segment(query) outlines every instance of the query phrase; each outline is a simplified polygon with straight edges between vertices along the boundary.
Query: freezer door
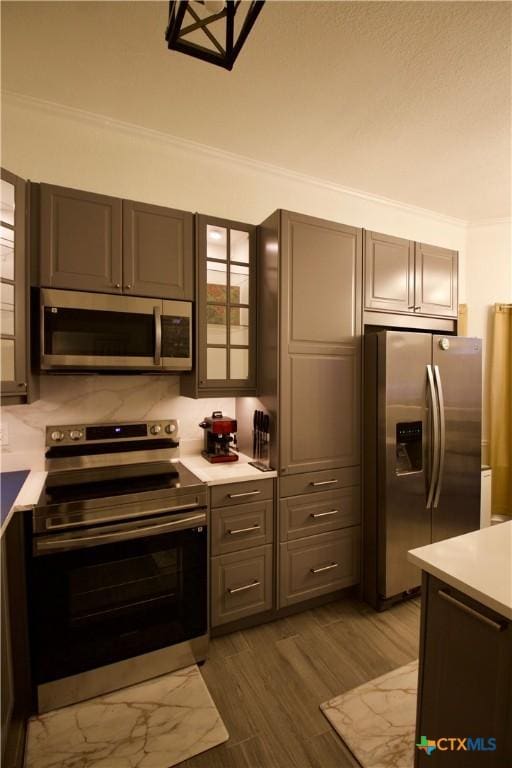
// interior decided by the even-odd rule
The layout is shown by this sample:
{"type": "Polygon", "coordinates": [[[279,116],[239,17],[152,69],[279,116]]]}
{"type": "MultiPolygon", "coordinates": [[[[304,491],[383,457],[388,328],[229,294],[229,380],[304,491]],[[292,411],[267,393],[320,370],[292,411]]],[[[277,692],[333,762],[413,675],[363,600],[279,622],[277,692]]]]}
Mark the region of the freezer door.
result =
{"type": "Polygon", "coordinates": [[[481,450],[482,366],[482,351],[480,339],[460,337],[446,337],[435,335],[432,339],[432,360],[439,390],[441,433],[441,459],[438,485],[434,496],[432,512],[432,542],[438,541],[465,533],[479,528],[480,514],[481,450]]]}
{"type": "Polygon", "coordinates": [[[419,586],[421,581],[420,570],[407,561],[407,550],[431,543],[431,513],[426,508],[426,489],[430,478],[429,437],[430,427],[427,373],[431,360],[432,338],[430,334],[387,331],[378,334],[378,482],[378,593],[385,599],[419,586]]]}

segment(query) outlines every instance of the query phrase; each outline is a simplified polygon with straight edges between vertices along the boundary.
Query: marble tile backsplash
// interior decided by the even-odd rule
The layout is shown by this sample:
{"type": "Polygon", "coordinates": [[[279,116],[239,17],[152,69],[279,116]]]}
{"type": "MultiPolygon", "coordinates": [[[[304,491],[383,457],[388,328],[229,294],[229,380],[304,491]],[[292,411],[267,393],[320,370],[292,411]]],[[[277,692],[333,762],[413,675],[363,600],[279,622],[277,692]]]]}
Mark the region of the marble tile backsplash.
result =
{"type": "Polygon", "coordinates": [[[5,406],[1,408],[1,417],[8,430],[8,445],[2,445],[2,463],[5,469],[10,469],[14,460],[23,456],[26,466],[35,469],[43,469],[44,455],[45,429],[47,425],[154,420],[161,418],[178,418],[180,422],[181,452],[185,453],[198,450],[202,446],[203,433],[197,424],[214,410],[221,410],[226,414],[235,417],[235,402],[234,398],[193,399],[180,396],[180,381],[178,376],[145,376],[71,375],[42,375],[40,385],[40,399],[29,405],[5,406]]]}

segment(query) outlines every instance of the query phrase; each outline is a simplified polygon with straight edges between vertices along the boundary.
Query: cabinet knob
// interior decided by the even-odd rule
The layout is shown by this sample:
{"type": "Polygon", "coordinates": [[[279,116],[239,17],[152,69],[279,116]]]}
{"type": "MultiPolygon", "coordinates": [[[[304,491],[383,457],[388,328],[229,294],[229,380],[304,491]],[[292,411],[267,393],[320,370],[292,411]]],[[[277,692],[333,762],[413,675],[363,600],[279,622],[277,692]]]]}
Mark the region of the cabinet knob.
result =
{"type": "Polygon", "coordinates": [[[121,284],[119,283],[115,283],[115,287],[118,289],[121,288],[121,284]]]}
{"type": "Polygon", "coordinates": [[[131,284],[127,284],[123,287],[125,287],[125,289],[131,289],[132,287],[132,285],[131,284]]]}

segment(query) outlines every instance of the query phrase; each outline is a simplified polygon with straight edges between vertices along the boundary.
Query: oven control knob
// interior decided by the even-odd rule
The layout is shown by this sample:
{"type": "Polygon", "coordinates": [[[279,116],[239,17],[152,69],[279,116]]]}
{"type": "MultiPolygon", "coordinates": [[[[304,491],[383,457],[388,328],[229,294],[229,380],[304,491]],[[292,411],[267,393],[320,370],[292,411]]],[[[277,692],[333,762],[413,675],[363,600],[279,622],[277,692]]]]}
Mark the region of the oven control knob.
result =
{"type": "Polygon", "coordinates": [[[158,435],[161,431],[161,425],[157,424],[150,426],[150,433],[154,435],[158,435]]]}
{"type": "Polygon", "coordinates": [[[51,440],[57,442],[61,441],[64,437],[64,433],[60,430],[56,430],[51,433],[51,440]]]}
{"type": "Polygon", "coordinates": [[[176,425],[174,424],[168,424],[165,429],[168,434],[171,434],[176,431],[176,425]]]}
{"type": "Polygon", "coordinates": [[[80,430],[71,430],[70,432],[70,436],[71,440],[75,441],[80,440],[83,436],[83,432],[80,430]]]}

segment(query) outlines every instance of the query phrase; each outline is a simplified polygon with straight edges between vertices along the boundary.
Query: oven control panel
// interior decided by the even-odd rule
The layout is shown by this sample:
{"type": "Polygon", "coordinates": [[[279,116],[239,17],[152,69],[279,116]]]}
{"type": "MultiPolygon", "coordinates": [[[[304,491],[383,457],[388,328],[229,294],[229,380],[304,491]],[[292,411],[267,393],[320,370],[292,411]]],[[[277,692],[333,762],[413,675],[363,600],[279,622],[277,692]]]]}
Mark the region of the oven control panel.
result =
{"type": "Polygon", "coordinates": [[[177,444],[179,440],[179,422],[175,419],[163,419],[158,421],[140,422],[130,422],[103,424],[81,424],[50,426],[46,427],[46,448],[50,447],[83,444],[122,442],[148,440],[171,440],[177,444]]]}

